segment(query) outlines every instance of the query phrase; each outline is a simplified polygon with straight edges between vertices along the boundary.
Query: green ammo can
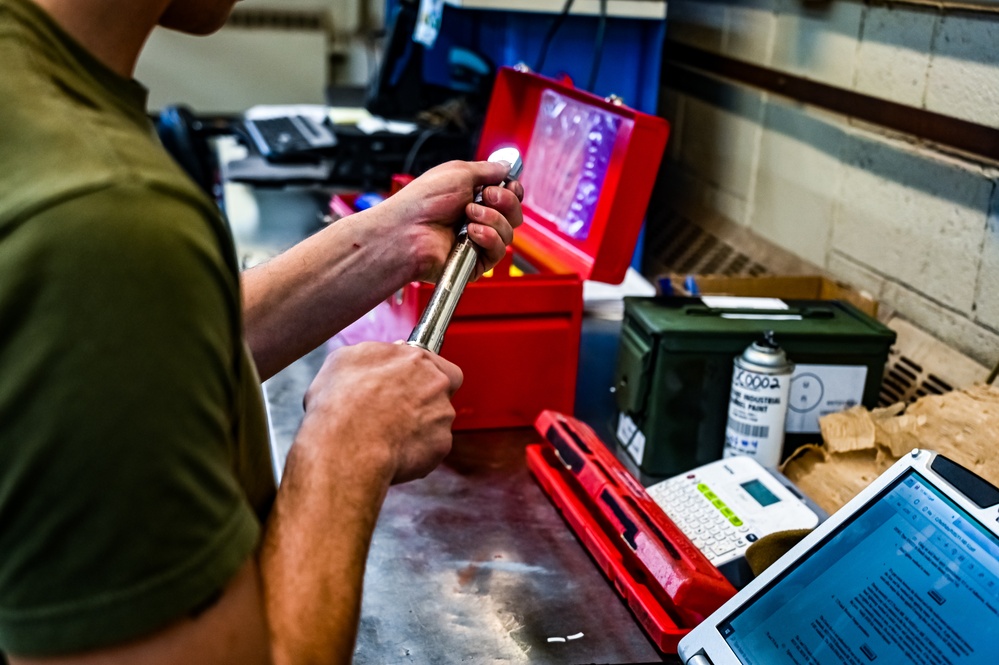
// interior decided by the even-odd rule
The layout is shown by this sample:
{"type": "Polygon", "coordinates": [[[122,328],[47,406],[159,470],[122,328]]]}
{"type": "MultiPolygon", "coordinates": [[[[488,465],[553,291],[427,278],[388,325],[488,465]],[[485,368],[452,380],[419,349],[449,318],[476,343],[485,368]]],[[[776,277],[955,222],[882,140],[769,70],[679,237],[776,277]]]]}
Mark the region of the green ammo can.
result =
{"type": "Polygon", "coordinates": [[[820,441],[818,417],[860,404],[869,408],[876,406],[888,353],[897,335],[890,329],[846,302],[825,300],[765,301],[737,298],[627,297],[614,380],[618,416],[616,438],[645,475],[667,477],[687,471],[722,457],[734,359],[768,330],[794,364],[782,460],[802,444],[820,441]]]}

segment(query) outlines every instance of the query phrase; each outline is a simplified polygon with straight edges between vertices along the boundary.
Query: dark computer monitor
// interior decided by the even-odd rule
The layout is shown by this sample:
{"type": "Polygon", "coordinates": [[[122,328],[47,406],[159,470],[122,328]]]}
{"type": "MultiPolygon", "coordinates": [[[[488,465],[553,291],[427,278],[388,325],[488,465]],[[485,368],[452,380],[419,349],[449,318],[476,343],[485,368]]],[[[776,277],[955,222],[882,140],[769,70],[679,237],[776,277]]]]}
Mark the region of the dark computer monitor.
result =
{"type": "Polygon", "coordinates": [[[495,67],[489,59],[473,50],[449,44],[446,39],[440,39],[431,50],[412,39],[417,22],[419,5],[412,0],[400,0],[390,19],[379,68],[370,85],[365,106],[373,114],[388,118],[412,120],[420,112],[460,97],[473,107],[485,111],[495,74],[495,67]]]}

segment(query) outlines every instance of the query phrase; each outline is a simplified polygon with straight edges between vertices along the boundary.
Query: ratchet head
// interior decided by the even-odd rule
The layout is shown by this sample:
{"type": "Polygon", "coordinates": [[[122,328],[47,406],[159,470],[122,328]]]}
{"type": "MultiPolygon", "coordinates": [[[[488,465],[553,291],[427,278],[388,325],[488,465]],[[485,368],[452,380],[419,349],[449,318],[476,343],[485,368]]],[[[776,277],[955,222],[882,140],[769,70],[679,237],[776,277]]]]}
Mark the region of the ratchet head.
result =
{"type": "Polygon", "coordinates": [[[487,161],[493,162],[504,161],[510,164],[511,168],[506,180],[516,180],[519,176],[523,168],[523,163],[520,152],[516,147],[503,147],[490,154],[487,161]]]}

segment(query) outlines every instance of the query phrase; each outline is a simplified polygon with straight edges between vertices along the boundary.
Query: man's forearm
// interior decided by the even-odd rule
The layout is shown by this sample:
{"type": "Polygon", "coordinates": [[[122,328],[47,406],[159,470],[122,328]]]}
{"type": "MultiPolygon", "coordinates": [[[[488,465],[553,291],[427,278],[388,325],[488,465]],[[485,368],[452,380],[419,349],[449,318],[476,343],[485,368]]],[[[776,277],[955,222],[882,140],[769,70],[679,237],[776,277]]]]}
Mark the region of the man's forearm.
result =
{"type": "Polygon", "coordinates": [[[275,665],[325,665],[351,662],[358,624],[365,562],[378,513],[389,483],[371,468],[331,470],[328,461],[308,458],[307,446],[298,446],[292,450],[275,507],[268,522],[260,557],[264,602],[270,634],[271,650],[275,665]]]}
{"type": "Polygon", "coordinates": [[[412,239],[404,237],[390,237],[390,227],[379,223],[378,215],[372,210],[342,220],[307,239],[271,261],[247,271],[242,275],[245,335],[262,379],[268,378],[295,360],[318,346],[361,316],[413,278],[415,256],[410,247],[412,239]]]}
{"type": "Polygon", "coordinates": [[[461,383],[461,370],[441,357],[404,344],[363,343],[335,350],[327,358],[305,395],[306,413],[288,457],[274,509],[268,519],[260,556],[266,612],[277,664],[299,664],[349,662],[358,621],[364,567],[376,520],[390,483],[421,478],[437,466],[450,449],[454,410],[450,399],[461,383]]]}
{"type": "Polygon", "coordinates": [[[467,218],[469,236],[480,248],[476,277],[500,261],[517,225],[522,221],[520,184],[514,181],[512,189],[485,186],[499,183],[508,171],[508,164],[454,161],[435,167],[379,205],[344,218],[271,261],[245,273],[242,279],[246,336],[261,376],[265,379],[314,348],[412,280],[435,281],[454,243],[454,225],[467,218]],[[482,204],[473,203],[474,193],[484,186],[482,204]]]}

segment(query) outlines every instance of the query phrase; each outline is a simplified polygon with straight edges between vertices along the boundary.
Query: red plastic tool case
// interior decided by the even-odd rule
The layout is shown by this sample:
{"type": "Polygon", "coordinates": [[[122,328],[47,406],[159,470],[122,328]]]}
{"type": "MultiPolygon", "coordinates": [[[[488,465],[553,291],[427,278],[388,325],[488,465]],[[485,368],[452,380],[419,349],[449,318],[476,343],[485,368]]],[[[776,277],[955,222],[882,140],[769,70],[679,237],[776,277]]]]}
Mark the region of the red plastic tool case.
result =
{"type": "MultiPolygon", "coordinates": [[[[468,285],[456,309],[440,354],[463,368],[464,384],[454,397],[456,430],[530,426],[542,408],[573,412],[582,312],[582,283],[585,278],[614,284],[622,282],[636,243],[668,135],[667,121],[611,102],[552,79],[503,67],[498,73],[475,158],[484,160],[498,147],[513,145],[521,151],[524,160],[525,222],[515,233],[514,245],[518,264],[525,262],[533,268],[522,275],[510,276],[511,255],[491,275],[468,285]],[[538,116],[551,101],[598,111],[616,123],[615,136],[606,153],[609,158],[585,237],[574,238],[560,231],[558,221],[531,207],[531,158],[538,148],[531,144],[538,116]]],[[[388,303],[392,339],[407,338],[434,290],[430,284],[412,283],[388,303]]]]}
{"type": "Polygon", "coordinates": [[[664,652],[675,653],[680,639],[736,593],[735,588],[671,520],[585,423],[553,411],[543,411],[534,425],[548,442],[527,446],[527,465],[587,550],[624,599],[653,642],[664,652]]]}

